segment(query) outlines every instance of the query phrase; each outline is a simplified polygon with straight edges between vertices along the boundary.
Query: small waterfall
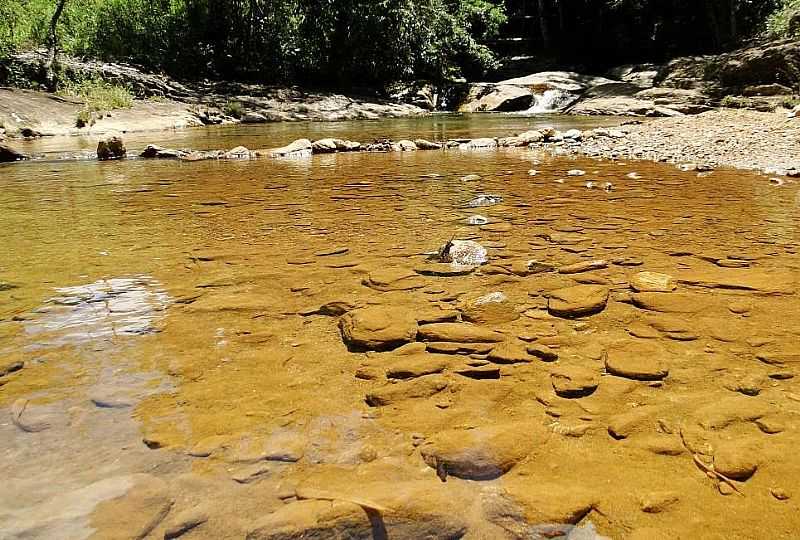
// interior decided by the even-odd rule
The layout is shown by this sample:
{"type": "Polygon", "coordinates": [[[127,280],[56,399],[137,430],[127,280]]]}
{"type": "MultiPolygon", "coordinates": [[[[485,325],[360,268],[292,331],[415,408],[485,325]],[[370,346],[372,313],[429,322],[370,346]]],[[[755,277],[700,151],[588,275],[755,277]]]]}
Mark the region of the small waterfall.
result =
{"type": "Polygon", "coordinates": [[[574,101],[575,97],[573,93],[558,89],[547,90],[541,95],[535,95],[535,103],[526,112],[530,114],[558,113],[574,101]]]}

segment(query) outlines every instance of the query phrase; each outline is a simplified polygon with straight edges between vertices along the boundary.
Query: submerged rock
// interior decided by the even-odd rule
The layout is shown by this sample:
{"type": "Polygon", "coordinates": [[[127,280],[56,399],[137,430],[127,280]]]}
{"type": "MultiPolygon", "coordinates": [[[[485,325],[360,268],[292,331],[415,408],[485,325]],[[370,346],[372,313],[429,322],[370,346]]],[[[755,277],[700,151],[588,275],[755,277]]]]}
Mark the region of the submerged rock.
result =
{"type": "Polygon", "coordinates": [[[568,398],[580,398],[588,396],[595,392],[600,382],[600,377],[598,372],[589,368],[580,366],[569,366],[555,369],[551,374],[551,381],[554,391],[559,397],[568,398]]]}
{"type": "Polygon", "coordinates": [[[435,323],[420,326],[418,333],[420,340],[431,342],[479,343],[499,343],[505,341],[505,336],[497,332],[478,326],[466,323],[435,323]]]}
{"type": "Polygon", "coordinates": [[[666,352],[661,347],[649,343],[633,342],[608,349],[605,354],[605,367],[610,374],[625,378],[643,381],[655,381],[664,379],[670,373],[664,362],[666,352]]]}
{"type": "Polygon", "coordinates": [[[379,350],[391,350],[414,340],[417,334],[417,322],[412,313],[406,309],[379,306],[376,306],[346,313],[339,321],[339,325],[344,342],[351,348],[356,349],[379,350]]]}
{"type": "Polygon", "coordinates": [[[465,206],[471,208],[486,207],[495,205],[499,204],[503,202],[503,197],[496,195],[482,194],[467,202],[465,206]]]}
{"type": "Polygon", "coordinates": [[[479,226],[489,224],[489,219],[481,215],[474,215],[470,216],[466,219],[467,224],[471,225],[475,225],[479,226]]]}
{"type": "Polygon", "coordinates": [[[516,306],[503,292],[493,292],[488,294],[484,294],[479,296],[473,295],[464,299],[461,303],[459,308],[465,321],[487,325],[500,324],[510,322],[520,318],[520,313],[516,310],[516,306]]]}
{"type": "Polygon", "coordinates": [[[458,429],[440,432],[421,448],[421,454],[425,462],[436,471],[442,481],[451,475],[459,478],[473,480],[490,480],[500,477],[529,455],[536,444],[530,428],[524,425],[510,424],[468,430],[458,429]]]}
{"type": "Polygon", "coordinates": [[[548,301],[548,309],[551,314],[560,317],[570,318],[591,315],[601,312],[605,309],[610,293],[609,288],[599,285],[578,285],[551,292],[548,301]]]}
{"type": "Polygon", "coordinates": [[[429,375],[394,383],[390,383],[367,394],[365,400],[367,404],[373,407],[389,406],[398,402],[410,399],[422,399],[431,397],[446,389],[449,385],[447,380],[444,376],[438,375],[429,375]]]}

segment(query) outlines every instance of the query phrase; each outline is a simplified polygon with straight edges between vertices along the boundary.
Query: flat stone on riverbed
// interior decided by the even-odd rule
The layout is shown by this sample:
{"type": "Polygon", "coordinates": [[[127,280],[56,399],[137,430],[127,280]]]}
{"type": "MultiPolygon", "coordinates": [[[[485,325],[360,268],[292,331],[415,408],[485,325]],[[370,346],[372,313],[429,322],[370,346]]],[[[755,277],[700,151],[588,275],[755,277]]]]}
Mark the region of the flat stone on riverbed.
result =
{"type": "Polygon", "coordinates": [[[454,429],[441,432],[434,436],[421,450],[422,457],[429,466],[434,469],[444,482],[448,476],[472,480],[490,480],[502,476],[530,454],[537,442],[531,428],[520,423],[472,429],[454,429]]]}
{"type": "Polygon", "coordinates": [[[607,268],[609,265],[608,261],[604,260],[591,260],[593,261],[588,261],[576,263],[569,265],[563,266],[558,269],[558,272],[562,274],[574,274],[607,268]]]}
{"type": "Polygon", "coordinates": [[[428,375],[440,373],[449,367],[452,362],[452,358],[446,355],[428,354],[423,353],[404,356],[400,356],[390,362],[386,369],[386,376],[390,379],[412,379],[428,375]]]}
{"type": "Polygon", "coordinates": [[[367,394],[365,401],[369,405],[373,407],[388,406],[410,399],[418,399],[430,397],[442,391],[448,387],[448,381],[444,376],[436,375],[431,375],[394,383],[390,383],[367,394]]]}
{"type": "Polygon", "coordinates": [[[418,336],[421,341],[438,342],[473,343],[497,343],[505,341],[505,336],[497,332],[479,326],[466,323],[439,323],[424,325],[419,327],[418,336]]]}
{"type": "Polygon", "coordinates": [[[697,313],[709,305],[703,296],[692,294],[676,293],[643,292],[634,294],[631,296],[633,304],[640,308],[645,310],[666,313],[697,313]]]}
{"type": "Polygon", "coordinates": [[[415,273],[426,276],[447,277],[462,276],[473,273],[477,266],[464,266],[445,263],[428,263],[414,268],[415,273]]]}
{"type": "Polygon", "coordinates": [[[572,318],[592,315],[603,311],[607,304],[609,296],[609,289],[603,286],[595,285],[578,285],[557,290],[550,293],[548,303],[548,310],[553,315],[565,318],[572,318]]]}
{"type": "Polygon", "coordinates": [[[670,373],[664,363],[665,350],[658,346],[648,342],[632,342],[610,348],[605,352],[605,367],[609,374],[630,379],[644,381],[655,381],[664,379],[670,373]]]}
{"type": "Polygon", "coordinates": [[[414,340],[417,335],[417,322],[412,312],[401,308],[378,306],[374,306],[346,313],[339,321],[339,325],[344,342],[352,349],[381,350],[391,350],[414,340]]]}
{"type": "Polygon", "coordinates": [[[421,288],[425,286],[425,280],[412,270],[403,268],[386,268],[371,272],[367,278],[362,281],[364,285],[373,289],[384,292],[393,291],[407,291],[421,288]]]}
{"type": "Polygon", "coordinates": [[[551,373],[551,383],[556,394],[560,397],[574,399],[588,396],[595,392],[600,382],[599,372],[590,368],[581,366],[566,366],[554,369],[551,373]]]}
{"type": "Polygon", "coordinates": [[[637,292],[672,292],[676,287],[675,283],[672,276],[666,274],[651,272],[640,272],[633,277],[630,282],[631,288],[637,292]]]}

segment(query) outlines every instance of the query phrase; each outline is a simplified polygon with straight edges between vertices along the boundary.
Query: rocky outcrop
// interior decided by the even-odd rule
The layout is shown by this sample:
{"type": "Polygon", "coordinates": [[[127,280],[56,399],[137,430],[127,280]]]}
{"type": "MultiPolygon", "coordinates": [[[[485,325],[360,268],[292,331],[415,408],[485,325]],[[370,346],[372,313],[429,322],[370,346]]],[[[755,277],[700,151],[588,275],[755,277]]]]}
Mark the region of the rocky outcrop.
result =
{"type": "Polygon", "coordinates": [[[478,84],[472,85],[466,98],[466,102],[459,107],[459,112],[498,112],[519,111],[528,109],[534,101],[534,94],[526,87],[497,83],[499,84],[478,84]]]}
{"type": "Polygon", "coordinates": [[[686,114],[698,114],[711,109],[711,100],[698,90],[690,90],[667,88],[653,88],[645,89],[630,83],[621,82],[604,84],[593,88],[583,95],[580,101],[567,110],[570,114],[583,115],[632,116],[661,117],[678,116],[686,114]]]}
{"type": "Polygon", "coordinates": [[[778,84],[793,88],[800,86],[800,40],[784,40],[743,48],[723,55],[678,58],[667,64],[661,71],[656,79],[657,86],[677,88],[699,89],[718,96],[729,94],[740,94],[748,86],[771,84],[778,84]]]}
{"type": "Polygon", "coordinates": [[[0,163],[5,162],[13,162],[25,160],[29,159],[29,156],[26,155],[5,144],[0,144],[0,163]]]}
{"type": "Polygon", "coordinates": [[[535,73],[524,77],[510,79],[496,83],[479,83],[471,85],[463,101],[457,109],[461,112],[522,111],[537,107],[543,111],[548,110],[557,111],[576,99],[589,88],[602,84],[614,82],[604,78],[570,72],[561,72],[555,71],[535,73]]]}

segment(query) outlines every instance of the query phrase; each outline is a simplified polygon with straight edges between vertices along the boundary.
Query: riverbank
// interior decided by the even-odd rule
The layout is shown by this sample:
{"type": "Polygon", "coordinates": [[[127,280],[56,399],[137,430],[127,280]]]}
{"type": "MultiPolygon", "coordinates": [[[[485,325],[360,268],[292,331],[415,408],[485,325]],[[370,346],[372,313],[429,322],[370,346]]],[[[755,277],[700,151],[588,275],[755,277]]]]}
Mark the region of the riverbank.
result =
{"type": "Polygon", "coordinates": [[[589,156],[618,159],[641,159],[678,163],[695,163],[714,167],[721,166],[743,169],[782,173],[800,169],[800,119],[787,117],[786,112],[761,112],[745,110],[720,109],[693,116],[655,119],[621,126],[618,130],[595,130],[591,137],[578,141],[568,141],[551,148],[556,151],[589,156]]]}
{"type": "Polygon", "coordinates": [[[138,132],[172,130],[223,124],[305,121],[334,121],[420,115],[425,111],[413,105],[391,102],[372,98],[286,88],[240,87],[225,89],[217,88],[197,89],[183,96],[134,99],[131,108],[121,108],[94,115],[89,126],[78,127],[79,115],[86,105],[78,99],[38,91],[4,87],[0,87],[0,125],[9,136],[22,136],[28,132],[38,136],[53,136],[100,135],[111,132],[138,132]]]}

